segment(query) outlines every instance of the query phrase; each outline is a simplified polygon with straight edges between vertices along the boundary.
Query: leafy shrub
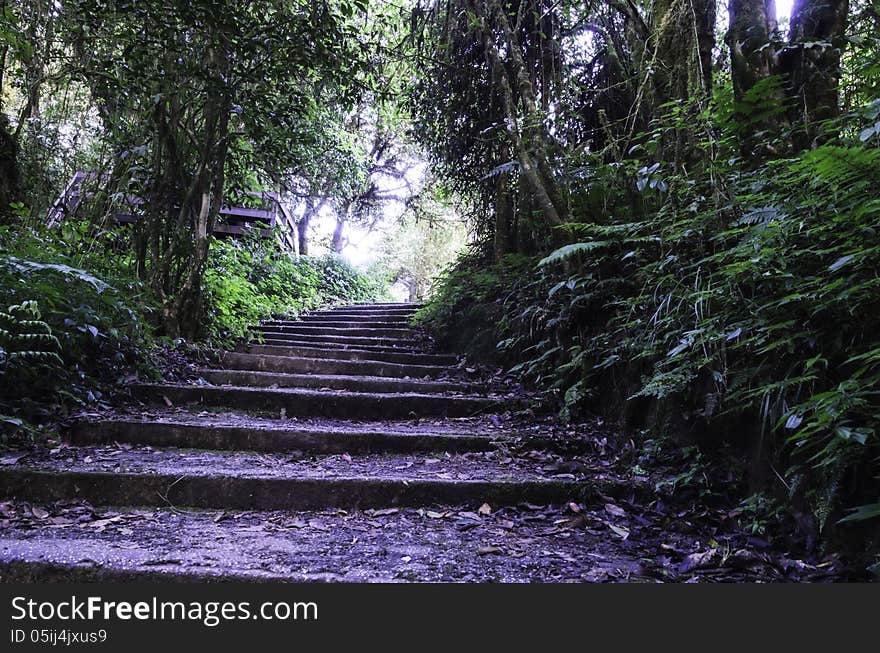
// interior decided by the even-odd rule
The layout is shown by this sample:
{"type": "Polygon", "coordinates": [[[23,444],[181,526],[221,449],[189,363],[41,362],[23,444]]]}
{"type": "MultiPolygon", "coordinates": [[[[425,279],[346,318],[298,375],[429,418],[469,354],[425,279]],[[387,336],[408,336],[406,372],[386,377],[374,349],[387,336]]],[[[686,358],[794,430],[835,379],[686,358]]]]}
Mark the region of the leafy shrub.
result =
{"type": "Polygon", "coordinates": [[[87,271],[67,264],[69,254],[56,250],[57,241],[30,236],[17,239],[10,248],[32,258],[0,254],[0,306],[7,307],[0,314],[0,413],[16,412],[28,420],[36,419],[57,406],[76,406],[101,398],[101,382],[112,383],[133,372],[154,373],[144,352],[153,341],[145,316],[148,307],[137,303],[138,294],[130,291],[138,286],[132,282],[121,289],[87,271]]]}
{"type": "Polygon", "coordinates": [[[383,282],[360,273],[339,256],[297,258],[279,248],[271,240],[247,239],[240,241],[213,241],[203,285],[205,308],[203,326],[204,335],[214,344],[225,345],[245,336],[250,325],[270,316],[293,317],[304,311],[327,305],[373,300],[381,297],[385,291],[383,282]]]}

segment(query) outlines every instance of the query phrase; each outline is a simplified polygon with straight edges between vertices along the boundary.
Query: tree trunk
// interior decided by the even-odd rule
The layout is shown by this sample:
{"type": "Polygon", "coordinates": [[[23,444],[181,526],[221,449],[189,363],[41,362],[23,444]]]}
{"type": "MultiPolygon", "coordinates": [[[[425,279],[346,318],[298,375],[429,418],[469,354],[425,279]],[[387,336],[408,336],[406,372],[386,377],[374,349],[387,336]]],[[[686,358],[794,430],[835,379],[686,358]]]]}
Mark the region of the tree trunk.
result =
{"type": "Polygon", "coordinates": [[[26,93],[26,102],[19,117],[15,135],[16,140],[20,142],[21,136],[25,127],[31,119],[39,119],[41,115],[41,91],[44,79],[46,65],[49,60],[54,36],[54,22],[50,14],[49,3],[44,0],[38,0],[31,5],[31,21],[27,33],[27,39],[32,45],[30,56],[22,63],[26,93]],[[40,45],[44,46],[41,51],[40,45]]]}
{"type": "Polygon", "coordinates": [[[503,172],[498,175],[495,189],[494,222],[494,258],[497,263],[512,250],[512,229],[514,208],[510,190],[509,173],[503,172]]]}
{"type": "MultiPolygon", "coordinates": [[[[500,172],[496,180],[494,210],[494,258],[497,263],[512,250],[514,211],[514,203],[510,186],[510,174],[506,172],[500,172]]],[[[509,150],[506,146],[502,146],[499,153],[502,161],[507,161],[510,156],[509,150]]]]}
{"type": "Polygon", "coordinates": [[[520,170],[544,217],[545,227],[555,227],[566,222],[566,207],[561,195],[549,160],[543,113],[539,109],[533,85],[523,60],[519,42],[509,23],[503,5],[495,0],[490,7],[506,44],[505,60],[501,55],[495,43],[495,33],[488,15],[481,2],[470,2],[476,14],[480,18],[484,46],[489,64],[493,72],[493,78],[505,112],[505,128],[520,166],[520,170]],[[518,104],[522,105],[523,117],[519,115],[518,104]]]}
{"type": "Polygon", "coordinates": [[[16,141],[8,128],[8,121],[4,115],[0,114],[0,223],[10,220],[9,204],[19,199],[19,178],[17,156],[18,149],[16,141]]]}
{"type": "Polygon", "coordinates": [[[715,35],[715,28],[717,16],[716,0],[691,0],[694,13],[696,38],[697,42],[698,67],[702,89],[707,98],[711,98],[713,86],[713,66],[712,55],[716,44],[715,35]]]}
{"type": "Polygon", "coordinates": [[[169,277],[171,267],[182,252],[180,246],[191,245],[191,250],[182,263],[181,273],[172,276],[173,295],[164,307],[167,335],[194,339],[199,334],[202,300],[201,283],[209,252],[210,241],[223,199],[225,180],[225,170],[229,141],[229,124],[232,108],[231,100],[220,85],[227,59],[227,49],[215,48],[208,51],[208,68],[213,74],[213,85],[209,86],[204,108],[205,120],[200,149],[200,163],[181,208],[179,222],[182,230],[170,251],[165,253],[164,274],[169,277]]]}
{"type": "Polygon", "coordinates": [[[338,215],[337,218],[331,242],[331,248],[334,253],[341,254],[346,244],[344,236],[344,230],[346,222],[346,217],[347,209],[338,215]]]}
{"type": "Polygon", "coordinates": [[[702,152],[693,145],[699,125],[694,118],[703,109],[712,92],[712,64],[711,55],[715,45],[714,30],[716,14],[716,0],[654,0],[650,42],[653,46],[653,62],[649,62],[653,72],[653,109],[666,114],[668,109],[658,107],[674,101],[683,105],[689,110],[688,116],[682,116],[677,120],[675,130],[663,139],[661,156],[673,161],[678,165],[686,165],[702,158],[702,152]]]}
{"type": "Polygon", "coordinates": [[[729,27],[726,38],[731,58],[731,72],[735,103],[734,118],[741,129],[743,135],[740,140],[740,148],[745,156],[754,156],[756,142],[750,135],[758,131],[769,130],[774,133],[778,127],[770,113],[761,107],[762,101],[783,101],[773,95],[766,97],[755,97],[750,93],[754,87],[774,73],[772,51],[768,46],[771,32],[776,27],[775,0],[730,0],[728,5],[729,15],[729,27]],[[765,115],[759,117],[759,111],[765,115]]]}
{"type": "Polygon", "coordinates": [[[296,224],[298,244],[298,252],[300,256],[308,256],[309,252],[308,231],[312,217],[315,212],[314,202],[312,197],[307,197],[301,218],[296,224]]]}
{"type": "Polygon", "coordinates": [[[794,128],[794,144],[799,150],[813,147],[835,137],[835,129],[826,123],[840,115],[839,87],[841,56],[845,46],[844,35],[848,16],[849,0],[795,0],[790,23],[790,42],[780,55],[780,67],[787,76],[794,99],[789,108],[789,116],[794,128]]]}

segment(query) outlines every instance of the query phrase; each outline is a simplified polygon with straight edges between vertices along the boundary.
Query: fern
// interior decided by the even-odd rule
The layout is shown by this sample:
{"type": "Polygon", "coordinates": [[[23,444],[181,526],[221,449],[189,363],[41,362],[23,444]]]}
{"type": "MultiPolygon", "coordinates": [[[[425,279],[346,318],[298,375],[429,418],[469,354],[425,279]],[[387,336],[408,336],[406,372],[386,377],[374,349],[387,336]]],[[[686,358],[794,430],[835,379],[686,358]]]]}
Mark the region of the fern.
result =
{"type": "Polygon", "coordinates": [[[31,300],[7,307],[5,311],[0,311],[0,375],[6,375],[11,368],[23,368],[63,362],[60,356],[61,345],[48,324],[40,319],[40,313],[36,301],[31,300]]]}

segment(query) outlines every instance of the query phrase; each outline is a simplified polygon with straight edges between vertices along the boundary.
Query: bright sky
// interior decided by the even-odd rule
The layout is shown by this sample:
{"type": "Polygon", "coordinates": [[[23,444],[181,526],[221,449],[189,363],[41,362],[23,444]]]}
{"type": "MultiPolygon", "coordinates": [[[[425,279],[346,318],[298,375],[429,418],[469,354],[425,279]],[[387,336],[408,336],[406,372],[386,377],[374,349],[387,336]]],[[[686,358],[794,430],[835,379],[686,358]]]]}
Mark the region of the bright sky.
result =
{"type": "Polygon", "coordinates": [[[784,18],[787,22],[787,20],[790,16],[792,8],[793,0],[776,0],[777,20],[781,22],[784,18]]]}

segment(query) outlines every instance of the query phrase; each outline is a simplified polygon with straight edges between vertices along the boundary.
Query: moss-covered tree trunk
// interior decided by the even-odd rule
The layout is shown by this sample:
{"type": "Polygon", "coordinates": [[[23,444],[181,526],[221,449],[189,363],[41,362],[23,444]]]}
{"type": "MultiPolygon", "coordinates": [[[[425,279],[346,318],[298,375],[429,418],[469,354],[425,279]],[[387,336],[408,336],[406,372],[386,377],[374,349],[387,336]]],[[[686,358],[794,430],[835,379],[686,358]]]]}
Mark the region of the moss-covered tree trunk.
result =
{"type": "MultiPolygon", "coordinates": [[[[716,14],[716,0],[655,0],[653,5],[650,42],[653,46],[653,59],[651,66],[653,73],[653,106],[656,113],[666,113],[665,109],[659,107],[671,102],[693,103],[698,108],[702,108],[712,92],[712,53],[715,43],[714,29],[716,14]]],[[[695,155],[691,144],[694,140],[694,125],[677,126],[672,137],[665,139],[664,148],[668,152],[667,157],[679,164],[690,162],[695,155]]]]}
{"type": "Polygon", "coordinates": [[[17,143],[8,128],[8,121],[5,116],[0,115],[0,224],[11,219],[10,204],[19,199],[19,177],[17,159],[17,143]]]}
{"type": "Polygon", "coordinates": [[[792,92],[792,101],[789,106],[789,117],[794,127],[793,137],[795,146],[799,149],[805,149],[822,143],[835,135],[835,130],[828,122],[840,114],[839,87],[841,58],[845,45],[844,35],[849,11],[849,0],[795,0],[790,25],[790,42],[780,55],[781,71],[786,74],[792,92]]]}

